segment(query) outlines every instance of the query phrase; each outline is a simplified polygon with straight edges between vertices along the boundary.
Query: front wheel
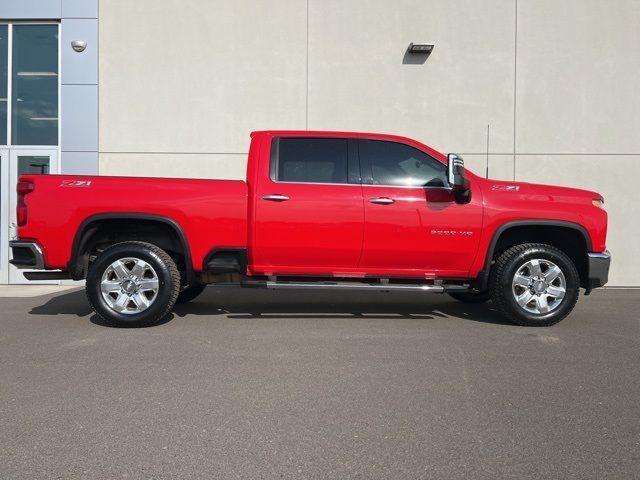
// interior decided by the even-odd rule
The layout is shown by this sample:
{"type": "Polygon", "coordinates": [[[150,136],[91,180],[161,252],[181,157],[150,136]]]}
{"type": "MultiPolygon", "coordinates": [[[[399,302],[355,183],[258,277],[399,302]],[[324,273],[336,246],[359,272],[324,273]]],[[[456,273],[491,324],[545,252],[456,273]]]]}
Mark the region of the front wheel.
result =
{"type": "Polygon", "coordinates": [[[154,245],[142,242],[122,242],[105,249],[90,266],[86,280],[86,292],[89,302],[94,310],[108,324],[119,327],[135,327],[150,326],[161,322],[169,316],[180,291],[180,274],[173,260],[165,251],[154,245]]]}
{"type": "Polygon", "coordinates": [[[496,309],[514,323],[525,326],[549,326],[559,322],[571,313],[578,299],[580,279],[574,263],[564,252],[552,246],[544,244],[522,244],[511,248],[502,253],[496,261],[491,273],[490,286],[492,301],[496,309]]]}

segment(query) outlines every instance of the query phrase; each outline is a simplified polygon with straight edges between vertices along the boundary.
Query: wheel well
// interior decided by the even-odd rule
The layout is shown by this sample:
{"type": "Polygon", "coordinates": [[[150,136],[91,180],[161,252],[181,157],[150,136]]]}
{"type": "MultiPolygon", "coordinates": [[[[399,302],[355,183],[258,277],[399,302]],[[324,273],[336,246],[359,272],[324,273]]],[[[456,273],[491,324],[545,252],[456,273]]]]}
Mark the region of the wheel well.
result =
{"type": "Polygon", "coordinates": [[[116,243],[127,241],[141,241],[151,243],[166,251],[175,261],[182,276],[190,277],[193,273],[189,251],[182,232],[177,225],[170,221],[152,218],[102,218],[87,222],[81,226],[75,238],[73,248],[69,270],[72,277],[77,280],[85,278],[89,265],[101,251],[116,243]]]}
{"type": "Polygon", "coordinates": [[[543,225],[523,225],[508,228],[501,233],[494,247],[491,262],[506,250],[513,246],[525,243],[543,243],[556,247],[565,253],[574,263],[580,276],[581,287],[586,288],[588,276],[588,259],[587,255],[588,249],[587,240],[584,233],[575,228],[567,226],[543,225]]]}

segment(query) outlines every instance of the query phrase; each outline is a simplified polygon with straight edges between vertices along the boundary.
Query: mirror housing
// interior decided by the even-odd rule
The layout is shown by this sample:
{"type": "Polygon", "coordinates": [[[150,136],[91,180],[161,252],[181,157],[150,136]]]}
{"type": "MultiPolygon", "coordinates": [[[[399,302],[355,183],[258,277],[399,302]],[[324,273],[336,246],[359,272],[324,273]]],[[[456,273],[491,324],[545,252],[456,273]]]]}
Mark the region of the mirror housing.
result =
{"type": "Polygon", "coordinates": [[[471,191],[468,179],[466,178],[464,166],[464,160],[456,154],[452,153],[448,155],[447,176],[449,184],[452,189],[452,193],[457,204],[466,204],[470,202],[471,198],[471,191]]]}

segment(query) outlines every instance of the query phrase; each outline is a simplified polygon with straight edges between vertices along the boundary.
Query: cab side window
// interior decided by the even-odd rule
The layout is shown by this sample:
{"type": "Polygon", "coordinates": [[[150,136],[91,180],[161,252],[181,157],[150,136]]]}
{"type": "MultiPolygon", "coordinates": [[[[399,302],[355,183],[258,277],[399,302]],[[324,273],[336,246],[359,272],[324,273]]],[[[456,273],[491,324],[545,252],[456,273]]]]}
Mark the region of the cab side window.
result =
{"type": "Polygon", "coordinates": [[[335,183],[344,184],[348,183],[348,172],[349,166],[348,157],[348,140],[340,138],[293,138],[282,137],[273,139],[271,153],[271,178],[276,181],[302,183],[335,183]]]}
{"type": "Polygon", "coordinates": [[[368,172],[363,176],[374,185],[399,186],[432,187],[446,187],[447,185],[445,165],[423,152],[413,147],[401,143],[375,140],[360,140],[359,145],[359,154],[363,167],[368,172]]]}

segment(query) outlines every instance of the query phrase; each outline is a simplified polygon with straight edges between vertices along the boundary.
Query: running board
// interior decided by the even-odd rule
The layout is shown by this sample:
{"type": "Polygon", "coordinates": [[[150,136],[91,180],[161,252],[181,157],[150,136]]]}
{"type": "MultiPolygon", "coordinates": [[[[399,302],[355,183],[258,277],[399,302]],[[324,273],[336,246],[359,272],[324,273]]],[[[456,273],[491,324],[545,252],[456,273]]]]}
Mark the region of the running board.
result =
{"type": "Polygon", "coordinates": [[[380,291],[395,291],[422,292],[443,293],[446,291],[466,291],[470,288],[465,285],[446,285],[424,284],[385,284],[377,282],[373,283],[345,282],[292,282],[266,281],[266,287],[270,289],[300,289],[323,290],[357,290],[380,291]]]}
{"type": "Polygon", "coordinates": [[[27,280],[33,281],[54,280],[62,280],[71,279],[69,272],[65,271],[27,271],[22,273],[27,280]]]}

